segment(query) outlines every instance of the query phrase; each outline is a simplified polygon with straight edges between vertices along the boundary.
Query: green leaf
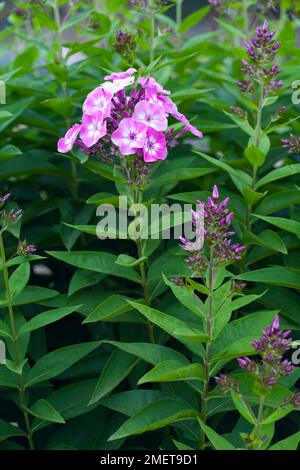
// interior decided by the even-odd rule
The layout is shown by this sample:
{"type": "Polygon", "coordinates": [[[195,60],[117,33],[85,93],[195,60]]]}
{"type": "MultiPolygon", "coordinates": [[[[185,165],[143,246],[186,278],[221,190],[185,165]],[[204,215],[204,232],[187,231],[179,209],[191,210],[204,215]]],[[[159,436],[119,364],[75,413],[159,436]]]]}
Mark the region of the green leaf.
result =
{"type": "Polygon", "coordinates": [[[252,242],[253,243],[263,247],[271,251],[276,251],[287,255],[287,250],[285,245],[283,241],[277,233],[269,229],[262,231],[258,236],[249,231],[245,231],[244,236],[244,243],[248,244],[252,242]]]}
{"type": "Polygon", "coordinates": [[[109,321],[122,314],[132,310],[132,307],[128,303],[129,298],[118,294],[113,294],[106,299],[97,306],[86,318],[83,323],[90,323],[100,321],[109,321]]]}
{"type": "Polygon", "coordinates": [[[74,266],[84,269],[125,278],[137,283],[140,283],[140,277],[137,272],[132,269],[127,267],[119,266],[116,264],[117,256],[107,252],[87,251],[68,252],[58,251],[50,251],[46,253],[55,258],[74,266]]]}
{"type": "Polygon", "coordinates": [[[113,167],[98,161],[93,161],[89,160],[83,164],[83,166],[93,172],[100,176],[101,176],[106,179],[116,182],[126,183],[126,181],[123,177],[114,175],[113,167]]]}
{"type": "Polygon", "coordinates": [[[195,26],[199,23],[206,17],[209,12],[211,8],[210,6],[206,6],[197,10],[186,17],[181,23],[179,27],[179,33],[183,33],[187,31],[195,26]]]}
{"type": "Polygon", "coordinates": [[[98,273],[91,271],[83,269],[78,269],[73,275],[69,285],[68,294],[70,296],[76,292],[87,287],[97,284],[103,279],[104,279],[106,275],[101,273],[98,273]]]}
{"type": "Polygon", "coordinates": [[[275,285],[280,286],[288,287],[296,289],[300,289],[300,274],[282,266],[273,266],[275,267],[263,268],[235,276],[237,280],[241,280],[275,285]]]}
{"type": "Polygon", "coordinates": [[[235,450],[234,446],[229,442],[222,436],[217,433],[211,428],[204,423],[199,417],[198,419],[200,426],[205,433],[209,440],[216,450],[235,450]]]}
{"type": "Polygon", "coordinates": [[[224,111],[225,114],[234,122],[239,126],[242,131],[250,136],[251,136],[254,134],[254,130],[247,120],[247,118],[243,118],[231,113],[224,111]]]}
{"type": "Polygon", "coordinates": [[[143,376],[138,382],[139,385],[149,382],[167,382],[171,381],[194,380],[204,380],[204,372],[202,364],[196,364],[196,363],[183,366],[181,362],[176,361],[172,360],[167,360],[157,365],[143,376]]]}
{"type": "Polygon", "coordinates": [[[278,168],[272,171],[263,177],[256,183],[256,187],[257,189],[262,186],[263,186],[277,180],[298,174],[300,173],[300,163],[298,164],[289,165],[279,168],[278,168]]]}
{"type": "Polygon", "coordinates": [[[264,164],[265,160],[265,156],[263,152],[260,149],[253,145],[249,145],[245,150],[245,155],[248,160],[251,164],[252,166],[256,167],[260,167],[264,164]]]}
{"type": "Polygon", "coordinates": [[[44,312],[37,315],[26,323],[19,329],[18,334],[20,336],[40,328],[57,321],[61,319],[79,309],[82,305],[73,306],[67,307],[48,310],[44,312]]]}
{"type": "Polygon", "coordinates": [[[269,449],[270,450],[280,451],[293,450],[297,450],[300,439],[300,431],[299,431],[294,434],[272,445],[269,449]]]}
{"type": "Polygon", "coordinates": [[[194,294],[192,290],[187,288],[183,286],[178,286],[169,280],[163,275],[164,280],[165,284],[169,286],[175,296],[179,301],[183,305],[194,313],[199,317],[203,317],[204,306],[200,299],[194,294]]]}
{"type": "Polygon", "coordinates": [[[3,337],[12,338],[10,330],[8,326],[4,321],[0,319],[0,337],[3,337]]]}
{"type": "Polygon", "coordinates": [[[91,405],[96,402],[109,393],[126,378],[138,361],[134,356],[123,351],[116,349],[111,355],[103,368],[102,373],[98,381],[90,402],[91,405]]]}
{"type": "Polygon", "coordinates": [[[155,324],[175,338],[182,342],[189,340],[196,343],[203,341],[207,341],[208,338],[207,335],[202,332],[195,327],[183,321],[171,316],[149,307],[138,303],[130,301],[130,305],[138,310],[142,314],[150,321],[155,324]]]}
{"type": "Polygon", "coordinates": [[[28,282],[30,275],[30,266],[28,262],[22,264],[18,266],[10,277],[9,280],[9,284],[11,292],[13,298],[17,297],[23,290],[28,282]]]}
{"type": "Polygon", "coordinates": [[[128,343],[113,341],[105,341],[105,343],[111,344],[116,347],[128,353],[138,357],[143,360],[153,365],[156,365],[164,361],[175,361],[181,366],[189,364],[189,362],[184,355],[177,351],[168,347],[157,344],[143,343],[144,342],[136,343],[128,343]]]}
{"type": "Polygon", "coordinates": [[[123,254],[120,254],[117,259],[116,262],[116,264],[123,266],[132,267],[134,267],[139,265],[147,260],[147,258],[148,257],[144,256],[138,259],[134,258],[134,257],[123,254]]]}
{"type": "Polygon", "coordinates": [[[212,168],[199,168],[193,167],[195,168],[183,168],[171,170],[166,174],[159,176],[154,180],[152,184],[158,186],[176,183],[179,181],[194,179],[214,172],[215,170],[212,168]]]}
{"type": "Polygon", "coordinates": [[[135,435],[150,431],[156,430],[179,421],[190,419],[196,419],[197,415],[197,411],[191,408],[186,403],[186,406],[181,402],[169,399],[170,400],[160,400],[146,406],[140,411],[125,422],[109,439],[109,441],[126,437],[131,435],[135,435]]]}
{"type": "Polygon", "coordinates": [[[50,379],[60,374],[98,347],[101,343],[101,341],[95,341],[68,346],[58,349],[47,354],[37,361],[33,367],[29,372],[25,380],[25,386],[29,387],[36,384],[50,379]]]}
{"type": "Polygon", "coordinates": [[[255,425],[255,418],[251,410],[247,404],[245,402],[242,397],[242,395],[233,390],[231,390],[231,396],[235,406],[241,415],[242,416],[250,423],[254,425],[255,425]]]}
{"type": "Polygon", "coordinates": [[[262,201],[256,209],[256,214],[263,215],[267,215],[273,212],[276,212],[282,209],[292,206],[296,204],[300,204],[300,190],[288,190],[286,191],[281,191],[271,194],[263,199],[262,201]]]}
{"type": "MultiPolygon", "coordinates": [[[[270,140],[266,133],[265,134],[262,130],[260,136],[260,137],[258,145],[258,150],[264,155],[262,156],[266,156],[270,149],[270,140]]],[[[256,135],[253,135],[249,140],[248,144],[248,148],[253,146],[257,147],[256,135]]],[[[256,159],[259,161],[263,160],[261,156],[257,155],[254,159],[256,159]]],[[[262,164],[261,162],[260,167],[262,164]]]]}
{"type": "Polygon", "coordinates": [[[51,422],[64,424],[66,422],[65,421],[61,415],[47,400],[43,399],[40,399],[28,410],[31,414],[39,419],[51,422]]]}
{"type": "Polygon", "coordinates": [[[11,437],[24,436],[25,436],[25,434],[17,425],[15,426],[1,419],[0,420],[0,441],[3,441],[11,437]]]}
{"type": "Polygon", "coordinates": [[[272,412],[268,417],[263,420],[263,424],[267,425],[268,424],[275,422],[281,419],[285,416],[291,412],[295,409],[293,406],[288,405],[281,408],[279,408],[272,412]]]}
{"type": "Polygon", "coordinates": [[[300,237],[300,223],[294,220],[287,219],[278,217],[272,217],[266,216],[256,215],[254,216],[269,223],[281,229],[295,234],[300,237]]]}
{"type": "Polygon", "coordinates": [[[241,193],[242,195],[244,190],[245,186],[250,187],[252,183],[250,175],[241,170],[237,170],[226,163],[201,152],[195,151],[193,152],[197,154],[203,158],[211,163],[211,164],[220,168],[230,175],[234,183],[241,193]]]}
{"type": "Polygon", "coordinates": [[[111,204],[115,206],[119,206],[119,196],[108,193],[103,192],[99,192],[90,197],[86,202],[86,204],[94,204],[98,206],[98,205],[105,204],[111,204]]]}
{"type": "Polygon", "coordinates": [[[21,150],[15,146],[13,145],[6,145],[0,149],[0,160],[2,160],[12,158],[17,156],[18,155],[22,154],[21,150]]]}

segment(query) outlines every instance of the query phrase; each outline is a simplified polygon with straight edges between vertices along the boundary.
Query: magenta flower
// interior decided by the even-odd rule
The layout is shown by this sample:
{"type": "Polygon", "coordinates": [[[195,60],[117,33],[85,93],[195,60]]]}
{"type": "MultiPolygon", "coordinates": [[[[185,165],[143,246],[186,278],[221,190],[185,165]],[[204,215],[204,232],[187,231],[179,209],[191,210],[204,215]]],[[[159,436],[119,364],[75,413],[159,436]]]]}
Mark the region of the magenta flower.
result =
{"type": "Polygon", "coordinates": [[[167,90],[164,89],[153,77],[149,76],[145,78],[142,77],[138,78],[137,82],[145,89],[150,88],[154,89],[156,92],[164,95],[168,95],[172,93],[171,92],[167,90]]]}
{"type": "Polygon", "coordinates": [[[70,151],[72,149],[73,145],[76,140],[81,128],[81,124],[74,124],[66,133],[64,137],[59,139],[57,144],[57,148],[58,152],[62,153],[66,153],[70,151]]]}
{"type": "Polygon", "coordinates": [[[113,94],[107,90],[100,86],[87,95],[87,97],[83,104],[83,110],[84,114],[93,115],[98,112],[100,112],[103,114],[103,118],[110,116],[111,101],[113,94]]]}
{"type": "Polygon", "coordinates": [[[132,76],[137,70],[134,68],[130,68],[125,71],[126,72],[121,72],[113,73],[104,77],[105,80],[116,80],[125,79],[132,76]]]}
{"type": "Polygon", "coordinates": [[[167,129],[168,123],[166,116],[162,107],[158,105],[156,105],[142,99],[136,106],[132,117],[137,120],[158,131],[164,131],[167,129]]]}
{"type": "Polygon", "coordinates": [[[184,115],[180,114],[176,105],[169,97],[170,92],[162,87],[153,77],[139,78],[137,85],[131,87],[131,91],[127,94],[125,88],[132,85],[135,80],[134,74],[137,70],[132,67],[124,72],[110,74],[104,77],[106,81],[89,93],[83,104],[83,115],[81,125],[77,124],[68,131],[64,138],[60,139],[58,143],[58,151],[64,153],[70,150],[74,144],[91,157],[100,157],[106,164],[119,164],[122,156],[135,154],[135,159],[131,159],[128,167],[123,169],[128,182],[143,186],[149,181],[148,177],[150,170],[146,164],[159,160],[164,160],[167,156],[167,149],[177,146],[177,138],[188,130],[198,137],[202,137],[202,133],[192,125],[184,115]],[[168,128],[168,118],[169,114],[183,123],[183,130],[176,136],[173,127],[168,128]]]}
{"type": "Polygon", "coordinates": [[[144,144],[144,154],[143,152],[145,162],[153,162],[157,160],[165,160],[167,157],[167,150],[166,141],[163,132],[159,132],[149,127],[147,133],[146,138],[144,144]]]}
{"type": "Polygon", "coordinates": [[[119,127],[113,133],[111,137],[112,142],[119,147],[120,151],[123,155],[130,155],[136,153],[136,149],[143,148],[146,136],[147,130],[147,126],[143,123],[131,118],[125,118],[119,123],[119,127]]]}
{"type": "Polygon", "coordinates": [[[84,115],[83,120],[81,127],[80,133],[80,137],[83,143],[88,147],[90,147],[97,143],[97,141],[103,137],[106,133],[106,121],[103,121],[103,112],[97,112],[92,116],[88,115],[84,115]]]}

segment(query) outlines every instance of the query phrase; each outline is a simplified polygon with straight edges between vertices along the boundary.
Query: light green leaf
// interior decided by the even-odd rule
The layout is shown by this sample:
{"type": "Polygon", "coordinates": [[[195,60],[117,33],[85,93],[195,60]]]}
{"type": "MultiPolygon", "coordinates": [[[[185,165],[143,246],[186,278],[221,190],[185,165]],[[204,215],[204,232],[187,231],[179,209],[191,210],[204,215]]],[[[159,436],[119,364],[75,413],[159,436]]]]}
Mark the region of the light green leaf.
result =
{"type": "Polygon", "coordinates": [[[232,390],[231,390],[231,396],[235,406],[241,415],[242,416],[250,423],[254,425],[255,423],[255,418],[253,414],[251,409],[245,402],[240,393],[239,395],[236,391],[232,390]]]}
{"type": "Polygon", "coordinates": [[[269,448],[269,450],[281,451],[292,450],[297,450],[300,439],[300,431],[299,431],[285,439],[282,440],[276,443],[269,448]]]}
{"type": "Polygon", "coordinates": [[[167,382],[171,381],[194,380],[204,380],[204,372],[202,364],[196,364],[196,363],[183,366],[181,362],[176,361],[172,360],[167,360],[157,365],[143,376],[138,382],[138,384],[143,384],[149,382],[167,382]]]}
{"type": "Polygon", "coordinates": [[[30,266],[28,262],[22,264],[18,266],[10,277],[9,280],[9,284],[11,292],[13,298],[17,297],[23,290],[28,282],[30,275],[30,266]]]}

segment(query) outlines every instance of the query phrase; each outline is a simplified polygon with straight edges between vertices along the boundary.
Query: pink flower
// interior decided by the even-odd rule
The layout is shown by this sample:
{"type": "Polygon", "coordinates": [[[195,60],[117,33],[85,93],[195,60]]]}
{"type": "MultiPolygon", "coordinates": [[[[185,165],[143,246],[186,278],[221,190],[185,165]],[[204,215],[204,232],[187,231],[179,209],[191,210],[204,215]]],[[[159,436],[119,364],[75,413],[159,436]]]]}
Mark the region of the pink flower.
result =
{"type": "Polygon", "coordinates": [[[80,137],[83,142],[87,147],[91,147],[93,145],[98,142],[99,139],[103,137],[106,133],[106,121],[103,121],[103,115],[101,112],[97,112],[92,116],[88,115],[84,115],[82,124],[80,132],[80,137]]]}
{"type": "Polygon", "coordinates": [[[164,90],[164,89],[153,77],[149,76],[145,78],[142,77],[138,78],[137,82],[144,88],[151,88],[155,89],[157,93],[166,94],[164,95],[169,95],[171,92],[167,90],[164,90]]]}
{"type": "Polygon", "coordinates": [[[136,149],[143,148],[146,135],[147,131],[147,126],[143,123],[131,118],[125,118],[120,121],[119,126],[113,133],[111,137],[112,142],[120,148],[120,152],[124,155],[130,155],[135,153],[136,149]]]}
{"type": "Polygon", "coordinates": [[[199,138],[202,138],[203,136],[202,132],[200,131],[195,127],[191,125],[191,124],[186,117],[182,114],[178,112],[174,112],[176,113],[171,113],[173,117],[184,124],[184,128],[182,133],[179,134],[182,135],[186,130],[190,132],[194,135],[199,138]]]}
{"type": "Polygon", "coordinates": [[[144,162],[153,162],[157,160],[165,160],[167,157],[167,150],[166,141],[163,132],[159,132],[149,127],[147,133],[143,148],[144,152],[144,162]]]}
{"type": "Polygon", "coordinates": [[[118,80],[127,78],[132,76],[137,70],[134,68],[130,68],[125,71],[126,72],[121,72],[113,73],[104,77],[104,80],[118,80]]]}
{"type": "Polygon", "coordinates": [[[66,133],[64,137],[65,138],[60,138],[58,141],[57,148],[58,152],[62,153],[66,153],[70,151],[72,149],[74,142],[75,142],[81,128],[81,124],[74,124],[66,133]]]}
{"type": "Polygon", "coordinates": [[[133,84],[134,82],[134,77],[132,76],[128,76],[130,77],[119,79],[114,79],[113,82],[109,81],[104,82],[101,86],[102,87],[107,91],[112,94],[114,94],[128,86],[133,84]]]}
{"type": "Polygon", "coordinates": [[[148,101],[142,100],[136,106],[133,115],[133,119],[135,119],[158,131],[165,131],[168,125],[168,122],[164,111],[162,106],[153,104],[148,101]]]}
{"type": "Polygon", "coordinates": [[[110,107],[111,99],[113,95],[109,91],[104,89],[104,88],[100,86],[87,95],[87,97],[83,104],[83,110],[84,114],[94,115],[97,112],[102,112],[104,118],[110,116],[110,107]]]}

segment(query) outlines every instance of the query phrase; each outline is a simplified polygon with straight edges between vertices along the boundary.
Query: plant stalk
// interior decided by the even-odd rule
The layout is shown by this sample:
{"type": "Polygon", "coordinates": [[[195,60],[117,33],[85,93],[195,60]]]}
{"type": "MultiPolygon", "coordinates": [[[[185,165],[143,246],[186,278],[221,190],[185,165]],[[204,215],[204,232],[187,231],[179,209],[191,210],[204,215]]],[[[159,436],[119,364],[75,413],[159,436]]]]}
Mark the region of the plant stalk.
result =
{"type": "MultiPolygon", "coordinates": [[[[0,232],[0,252],[2,263],[3,277],[6,294],[8,305],[8,311],[11,330],[12,337],[15,356],[15,362],[17,366],[21,365],[17,332],[15,321],[13,308],[12,297],[10,288],[9,283],[9,275],[7,265],[5,250],[3,240],[2,232],[0,232]]],[[[26,392],[24,384],[23,372],[21,371],[19,375],[19,385],[18,389],[19,393],[20,406],[24,419],[27,435],[28,442],[30,450],[34,450],[34,445],[32,431],[27,411],[24,408],[27,407],[26,392]]]]}
{"type": "MultiPolygon", "coordinates": [[[[214,287],[214,266],[213,268],[214,250],[212,246],[210,249],[209,272],[209,276],[208,287],[209,291],[208,296],[208,310],[207,314],[206,323],[207,334],[209,338],[208,342],[206,344],[206,348],[204,362],[204,382],[202,394],[201,399],[201,419],[205,424],[207,419],[206,413],[207,397],[209,389],[210,371],[211,354],[212,338],[212,326],[213,318],[212,299],[214,287]]],[[[205,431],[201,429],[200,434],[200,442],[199,444],[200,450],[205,450],[206,438],[205,431]]]]}

